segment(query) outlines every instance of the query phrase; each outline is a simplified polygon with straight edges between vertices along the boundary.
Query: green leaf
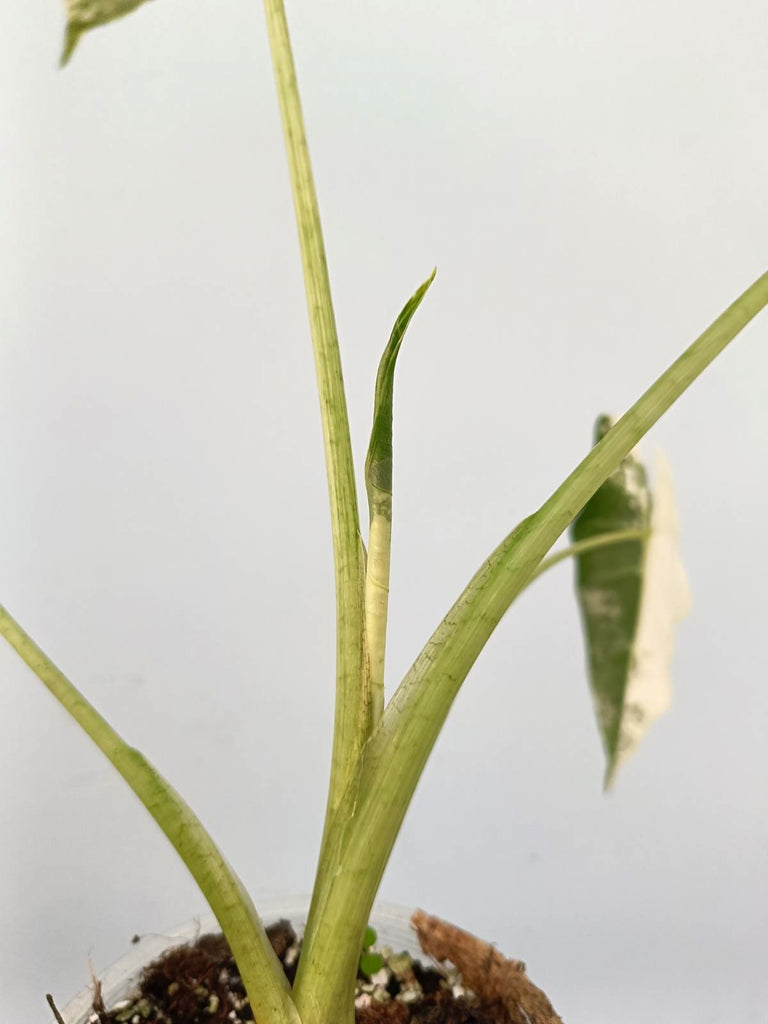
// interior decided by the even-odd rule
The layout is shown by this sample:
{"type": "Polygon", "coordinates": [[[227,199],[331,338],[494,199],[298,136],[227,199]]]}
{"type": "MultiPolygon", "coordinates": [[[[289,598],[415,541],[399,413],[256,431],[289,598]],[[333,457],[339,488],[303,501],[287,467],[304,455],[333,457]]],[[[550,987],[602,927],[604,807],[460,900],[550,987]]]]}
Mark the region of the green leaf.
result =
{"type": "Polygon", "coordinates": [[[61,65],[67,64],[79,41],[82,33],[125,16],[143,4],[147,0],[65,0],[67,15],[67,22],[63,52],[61,58],[61,65]]]}
{"type": "MultiPolygon", "coordinates": [[[[576,545],[619,531],[648,530],[648,535],[581,552],[576,558],[577,588],[587,646],[590,681],[600,733],[606,753],[605,787],[611,786],[620,764],[635,750],[651,721],[668,708],[671,691],[669,670],[675,624],[689,611],[688,589],[677,548],[676,517],[670,472],[661,456],[657,465],[655,494],[652,499],[645,470],[634,451],[629,453],[591,498],[573,524],[571,532],[576,545]]],[[[595,443],[599,442],[613,425],[609,416],[598,419],[595,443]]]]}
{"type": "Polygon", "coordinates": [[[365,585],[365,626],[369,657],[372,724],[374,728],[381,719],[384,708],[384,673],[390,573],[392,514],[392,435],[394,380],[396,362],[408,325],[435,277],[436,269],[406,303],[395,322],[387,345],[380,361],[375,387],[373,423],[365,467],[366,486],[369,506],[369,538],[365,585]]]}
{"type": "Polygon", "coordinates": [[[370,977],[380,971],[383,966],[383,959],[381,955],[376,953],[366,953],[362,955],[360,962],[360,969],[363,974],[370,977]]]}
{"type": "Polygon", "coordinates": [[[366,483],[372,515],[378,492],[392,495],[392,432],[394,377],[396,362],[404,336],[412,318],[437,274],[435,268],[429,277],[417,290],[404,306],[394,325],[388,342],[379,364],[375,389],[373,422],[366,462],[366,483]]]}
{"type": "Polygon", "coordinates": [[[365,930],[363,941],[363,949],[366,950],[373,946],[377,939],[377,934],[374,928],[368,925],[365,930]]]}

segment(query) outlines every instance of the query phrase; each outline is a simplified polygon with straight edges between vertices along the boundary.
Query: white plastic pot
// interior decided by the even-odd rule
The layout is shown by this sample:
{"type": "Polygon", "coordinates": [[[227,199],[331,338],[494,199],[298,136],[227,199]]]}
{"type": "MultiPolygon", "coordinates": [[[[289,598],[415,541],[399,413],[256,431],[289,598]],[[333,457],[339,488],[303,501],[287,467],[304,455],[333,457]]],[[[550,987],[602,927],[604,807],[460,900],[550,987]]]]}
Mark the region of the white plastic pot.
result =
{"type": "MultiPolygon", "coordinates": [[[[98,975],[102,986],[102,997],[108,1009],[135,992],[143,968],[170,949],[194,940],[202,934],[218,933],[221,929],[211,913],[172,929],[163,935],[146,935],[123,957],[98,975]]],[[[416,958],[423,958],[414,932],[409,923],[412,911],[396,905],[376,903],[369,918],[378,935],[378,944],[390,946],[396,951],[406,951],[416,958]]],[[[261,918],[267,925],[282,919],[290,921],[298,935],[302,935],[306,924],[309,902],[307,896],[259,902],[258,907],[261,918]]],[[[88,1024],[92,1014],[93,990],[89,987],[78,994],[61,1012],[65,1024],[88,1024]]]]}

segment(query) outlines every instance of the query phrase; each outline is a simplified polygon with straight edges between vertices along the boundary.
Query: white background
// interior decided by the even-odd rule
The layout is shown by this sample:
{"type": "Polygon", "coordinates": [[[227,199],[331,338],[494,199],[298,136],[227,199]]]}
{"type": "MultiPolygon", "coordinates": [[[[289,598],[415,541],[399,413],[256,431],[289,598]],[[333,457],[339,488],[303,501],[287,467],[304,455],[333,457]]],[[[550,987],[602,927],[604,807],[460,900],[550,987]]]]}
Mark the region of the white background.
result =
{"type": "MultiPolygon", "coordinates": [[[[0,599],[118,729],[153,760],[196,809],[256,896],[309,890],[323,813],[332,711],[333,637],[332,568],[319,421],[289,190],[260,4],[237,0],[162,0],[85,39],[69,70],[56,70],[63,14],[55,0],[15,0],[0,9],[0,599]]],[[[293,2],[289,9],[328,246],[358,465],[364,457],[377,359],[400,306],[436,263],[439,276],[410,330],[397,378],[394,557],[388,682],[395,684],[476,566],[511,527],[541,503],[586,451],[598,412],[620,412],[768,265],[768,10],[762,0],[616,3],[612,0],[293,2]]],[[[768,1022],[765,961],[768,891],[766,587],[768,315],[762,314],[652,432],[644,451],[663,446],[674,469],[694,611],[678,632],[675,702],[606,799],[601,792],[602,758],[590,707],[570,565],[556,569],[519,600],[469,676],[432,758],[383,883],[382,897],[448,917],[522,958],[569,1024],[768,1022]]],[[[46,990],[63,1003],[86,982],[88,953],[99,968],[123,953],[133,932],[159,932],[205,909],[185,870],[126,786],[11,651],[0,651],[0,966],[3,1020],[23,1024],[47,1020],[46,990]]]]}

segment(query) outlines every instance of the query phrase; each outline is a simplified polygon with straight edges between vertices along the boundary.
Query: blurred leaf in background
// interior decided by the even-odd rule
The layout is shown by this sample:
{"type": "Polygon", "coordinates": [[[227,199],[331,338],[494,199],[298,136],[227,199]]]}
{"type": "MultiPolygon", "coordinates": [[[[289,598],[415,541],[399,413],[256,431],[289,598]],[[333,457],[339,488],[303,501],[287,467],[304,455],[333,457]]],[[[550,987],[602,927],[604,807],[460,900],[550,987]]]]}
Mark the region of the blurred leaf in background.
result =
{"type": "MultiPolygon", "coordinates": [[[[581,552],[576,559],[576,584],[584,629],[591,688],[606,756],[605,787],[610,788],[620,764],[636,749],[649,724],[669,707],[671,696],[670,664],[672,659],[675,624],[690,611],[690,595],[678,548],[677,518],[670,471],[666,460],[659,454],[656,467],[655,492],[651,496],[646,470],[635,452],[630,453],[590,500],[571,526],[575,544],[619,531],[639,531],[640,536],[581,552]]],[[[611,429],[612,420],[604,415],[597,422],[595,444],[611,429]]]]}
{"type": "Polygon", "coordinates": [[[65,0],[67,19],[64,46],[61,58],[62,66],[68,62],[82,34],[89,30],[124,16],[143,4],[147,0],[65,0]]]}

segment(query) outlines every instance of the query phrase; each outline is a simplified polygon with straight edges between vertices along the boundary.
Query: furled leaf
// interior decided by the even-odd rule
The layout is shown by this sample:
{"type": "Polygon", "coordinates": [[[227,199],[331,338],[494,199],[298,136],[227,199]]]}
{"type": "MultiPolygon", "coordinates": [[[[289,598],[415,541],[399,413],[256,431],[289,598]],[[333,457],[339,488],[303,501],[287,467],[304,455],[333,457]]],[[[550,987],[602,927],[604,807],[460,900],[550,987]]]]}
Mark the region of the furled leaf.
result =
{"type": "MultiPolygon", "coordinates": [[[[648,531],[647,535],[585,551],[577,556],[577,588],[588,652],[590,682],[607,761],[605,783],[609,788],[621,763],[635,750],[650,723],[668,708],[671,694],[670,672],[675,624],[689,611],[689,593],[677,546],[677,520],[668,463],[659,455],[656,470],[656,488],[652,499],[644,467],[634,452],[629,454],[589,501],[573,524],[572,535],[576,543],[619,531],[648,531]]],[[[596,429],[596,443],[612,425],[610,418],[601,416],[596,429]]]]}
{"type": "Polygon", "coordinates": [[[65,0],[67,15],[67,23],[61,64],[65,65],[69,60],[82,34],[91,29],[105,24],[126,15],[143,4],[147,0],[65,0]]]}
{"type": "Polygon", "coordinates": [[[365,586],[365,631],[369,657],[371,728],[376,727],[384,711],[384,675],[390,568],[392,516],[393,414],[394,379],[397,359],[408,325],[435,277],[434,271],[408,300],[396,320],[380,362],[375,385],[373,422],[365,467],[365,478],[369,509],[369,539],[365,586]]]}
{"type": "Polygon", "coordinates": [[[436,269],[417,290],[404,306],[395,323],[378,368],[375,390],[373,423],[365,465],[366,485],[371,505],[375,502],[377,494],[392,495],[392,433],[394,376],[397,359],[408,325],[435,277],[436,269]]]}

